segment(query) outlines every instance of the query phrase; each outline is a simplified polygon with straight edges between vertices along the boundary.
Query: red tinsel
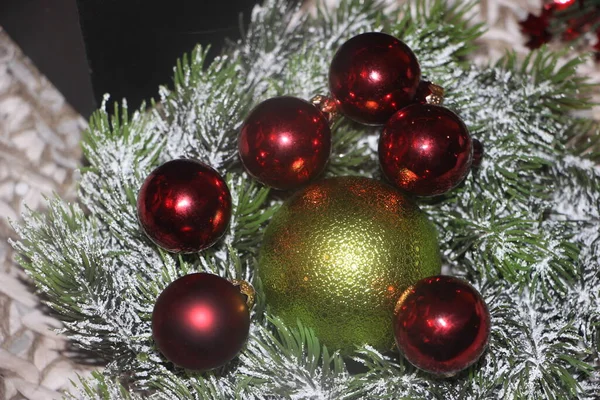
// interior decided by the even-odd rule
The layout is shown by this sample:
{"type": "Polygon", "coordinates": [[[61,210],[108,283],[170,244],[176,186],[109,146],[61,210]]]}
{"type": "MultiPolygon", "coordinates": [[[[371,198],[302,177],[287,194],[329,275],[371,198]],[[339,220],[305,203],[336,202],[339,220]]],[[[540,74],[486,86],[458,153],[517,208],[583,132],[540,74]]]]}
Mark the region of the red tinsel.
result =
{"type": "MultiPolygon", "coordinates": [[[[560,11],[566,10],[576,6],[583,10],[584,4],[584,0],[555,0],[543,6],[539,16],[530,13],[525,20],[520,22],[521,30],[528,38],[526,45],[531,49],[537,48],[557,37],[564,41],[573,41],[578,39],[595,27],[600,23],[600,10],[591,13],[587,12],[580,16],[567,19],[561,15],[560,11]]],[[[600,58],[600,29],[596,32],[598,37],[598,43],[591,47],[598,53],[596,58],[600,58]]]]}

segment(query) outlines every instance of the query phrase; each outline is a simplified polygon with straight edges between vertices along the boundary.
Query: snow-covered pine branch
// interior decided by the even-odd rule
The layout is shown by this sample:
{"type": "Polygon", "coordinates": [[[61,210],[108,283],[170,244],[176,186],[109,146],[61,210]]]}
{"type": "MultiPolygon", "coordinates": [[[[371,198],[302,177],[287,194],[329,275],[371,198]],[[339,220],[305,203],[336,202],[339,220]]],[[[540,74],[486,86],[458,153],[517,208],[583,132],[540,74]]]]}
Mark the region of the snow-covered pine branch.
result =
{"type": "MultiPolygon", "coordinates": [[[[13,244],[21,255],[21,262],[47,303],[63,319],[66,334],[76,346],[94,351],[108,363],[104,373],[82,381],[74,398],[115,400],[144,398],[169,399],[335,399],[409,397],[454,399],[537,398],[597,398],[600,392],[598,360],[600,262],[600,176],[593,151],[585,154],[594,142],[585,140],[594,124],[573,117],[569,111],[588,107],[589,85],[575,74],[579,58],[558,67],[559,56],[543,49],[521,63],[511,54],[495,66],[471,67],[466,58],[482,29],[467,22],[470,3],[450,7],[442,0],[414,0],[400,10],[369,0],[344,0],[335,10],[322,6],[315,15],[307,16],[283,0],[269,0],[255,9],[246,37],[210,64],[200,47],[176,65],[173,89],[161,88],[161,103],[129,114],[125,105],[111,117],[102,109],[93,116],[83,144],[88,165],[81,170],[79,206],[52,199],[47,215],[28,213],[17,230],[22,240],[13,244]],[[417,53],[425,77],[447,87],[446,105],[458,113],[485,147],[484,163],[461,186],[444,197],[420,201],[437,227],[444,258],[454,274],[467,278],[480,289],[490,308],[493,325],[489,348],[480,361],[452,380],[433,379],[394,354],[381,354],[368,347],[358,348],[352,359],[364,368],[351,373],[340,355],[325,350],[307,326],[287,327],[268,313],[260,293],[260,281],[253,281],[259,293],[248,344],[238,358],[224,368],[202,374],[176,369],[159,354],[152,341],[150,319],[156,297],[171,281],[190,272],[209,271],[224,276],[252,280],[262,229],[282,199],[250,180],[236,158],[236,132],[250,108],[267,97],[284,94],[308,99],[315,94],[327,94],[327,69],[334,51],[348,38],[369,30],[385,30],[405,41],[417,53]],[[222,241],[202,254],[177,256],[160,250],[139,229],[136,213],[136,196],[143,179],[160,163],[183,156],[209,163],[227,178],[234,206],[231,226],[222,241]]],[[[378,129],[367,129],[342,119],[334,127],[334,151],[326,173],[377,176],[376,149],[378,129]]]]}

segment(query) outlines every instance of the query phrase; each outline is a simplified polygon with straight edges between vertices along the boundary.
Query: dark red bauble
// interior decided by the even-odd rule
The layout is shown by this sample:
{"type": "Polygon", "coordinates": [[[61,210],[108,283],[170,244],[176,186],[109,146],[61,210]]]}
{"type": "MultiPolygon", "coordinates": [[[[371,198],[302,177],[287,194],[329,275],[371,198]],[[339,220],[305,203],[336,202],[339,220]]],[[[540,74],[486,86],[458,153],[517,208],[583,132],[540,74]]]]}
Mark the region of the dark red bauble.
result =
{"type": "Polygon", "coordinates": [[[329,85],[331,93],[343,114],[349,118],[358,122],[371,125],[383,125],[395,112],[411,103],[419,85],[421,74],[420,67],[416,57],[410,48],[401,41],[394,37],[383,33],[371,32],[353,37],[343,44],[338,50],[334,56],[330,66],[329,77],[329,85]]]}
{"type": "Polygon", "coordinates": [[[381,168],[387,179],[400,189],[419,196],[430,196],[442,194],[457,186],[469,172],[472,162],[472,141],[466,126],[458,116],[444,107],[432,105],[414,104],[397,112],[387,123],[380,137],[378,150],[381,168]]]}
{"type": "Polygon", "coordinates": [[[428,372],[446,376],[451,376],[466,368],[478,360],[486,348],[490,332],[490,316],[486,304],[477,290],[466,281],[448,276],[436,276],[423,279],[407,289],[401,296],[395,308],[394,330],[397,346],[406,359],[417,367],[428,372]]]}
{"type": "Polygon", "coordinates": [[[157,298],[152,315],[152,335],[158,349],[171,363],[186,369],[204,371],[219,367],[231,360],[239,353],[248,337],[250,323],[249,310],[244,297],[232,283],[216,275],[204,273],[196,273],[181,277],[170,284],[157,298]]]}
{"type": "Polygon", "coordinates": [[[265,185],[282,190],[296,188],[312,180],[324,170],[331,152],[331,132],[327,119],[313,104],[295,97],[283,96],[268,99],[255,107],[244,121],[238,140],[238,149],[241,160],[249,174],[265,185]]]}
{"type": "Polygon", "coordinates": [[[200,251],[213,245],[224,233],[229,223],[231,215],[232,202],[230,193],[226,183],[216,171],[204,163],[186,159],[177,159],[165,163],[154,170],[144,181],[137,198],[137,209],[139,222],[148,237],[158,245],[171,252],[191,253],[200,251]]]}

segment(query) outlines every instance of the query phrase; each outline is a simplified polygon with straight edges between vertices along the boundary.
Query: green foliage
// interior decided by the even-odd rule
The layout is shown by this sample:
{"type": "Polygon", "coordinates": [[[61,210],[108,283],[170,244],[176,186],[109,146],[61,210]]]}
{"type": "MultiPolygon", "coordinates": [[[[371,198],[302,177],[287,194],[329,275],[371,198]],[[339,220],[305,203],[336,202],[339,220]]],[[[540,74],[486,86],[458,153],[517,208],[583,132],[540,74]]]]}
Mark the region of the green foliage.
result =
{"type": "Polygon", "coordinates": [[[249,179],[246,175],[236,177],[228,175],[227,183],[232,194],[234,211],[232,217],[234,221],[230,226],[237,229],[231,229],[232,245],[239,251],[246,253],[254,253],[261,242],[261,236],[259,233],[277,209],[277,205],[265,206],[268,202],[269,189],[265,187],[261,187],[255,182],[249,179]]]}
{"type": "Polygon", "coordinates": [[[470,63],[465,57],[476,49],[474,41],[483,34],[483,24],[474,24],[470,23],[468,16],[472,9],[478,5],[477,1],[457,2],[450,7],[445,0],[433,0],[431,1],[417,1],[409,2],[403,11],[401,19],[397,22],[391,21],[390,31],[407,43],[418,57],[423,76],[445,86],[451,83],[442,79],[447,67],[453,68],[457,66],[467,67],[470,63]]]}
{"type": "Polygon", "coordinates": [[[70,335],[77,335],[80,340],[90,340],[94,342],[93,348],[99,354],[115,356],[124,350],[113,345],[115,327],[107,325],[106,317],[98,309],[99,304],[111,302],[115,299],[103,298],[103,293],[119,292],[120,284],[113,279],[113,267],[103,261],[116,253],[109,247],[109,240],[104,233],[98,231],[98,222],[92,218],[88,219],[77,205],[68,205],[56,200],[52,200],[45,215],[30,211],[24,217],[26,223],[15,227],[22,240],[12,244],[19,253],[18,261],[45,296],[45,303],[59,315],[70,335]],[[89,326],[96,327],[90,332],[85,328],[89,326]]]}
{"type": "Polygon", "coordinates": [[[186,55],[176,64],[174,80],[175,86],[173,93],[162,87],[162,110],[157,117],[163,119],[165,123],[161,128],[161,136],[167,138],[166,150],[161,157],[169,159],[183,157],[195,158],[207,163],[218,170],[231,166],[236,160],[237,129],[240,121],[249,110],[249,103],[253,93],[252,86],[247,86],[238,63],[231,62],[227,56],[219,57],[209,64],[205,61],[209,50],[198,47],[192,52],[189,61],[186,55]]]}
{"type": "Polygon", "coordinates": [[[311,329],[304,327],[299,321],[296,329],[287,328],[279,319],[267,317],[267,326],[260,326],[250,340],[247,349],[241,357],[243,365],[237,373],[252,379],[252,385],[258,388],[270,398],[304,398],[328,396],[335,398],[341,398],[344,394],[340,392],[340,382],[348,378],[344,363],[340,355],[335,351],[332,355],[326,347],[321,345],[311,329]],[[269,362],[265,363],[266,358],[269,362]]]}
{"type": "MultiPolygon", "coordinates": [[[[85,378],[79,377],[79,392],[75,395],[72,393],[67,393],[65,398],[75,400],[140,400],[144,398],[134,393],[129,393],[127,389],[118,382],[105,376],[95,370],[90,378],[85,378]]],[[[76,381],[71,383],[77,385],[76,381]]]]}
{"type": "Polygon", "coordinates": [[[367,143],[363,139],[365,135],[364,128],[348,121],[339,121],[333,127],[332,132],[333,136],[332,153],[327,168],[327,176],[333,176],[356,175],[371,175],[378,168],[375,156],[369,148],[367,143]]]}

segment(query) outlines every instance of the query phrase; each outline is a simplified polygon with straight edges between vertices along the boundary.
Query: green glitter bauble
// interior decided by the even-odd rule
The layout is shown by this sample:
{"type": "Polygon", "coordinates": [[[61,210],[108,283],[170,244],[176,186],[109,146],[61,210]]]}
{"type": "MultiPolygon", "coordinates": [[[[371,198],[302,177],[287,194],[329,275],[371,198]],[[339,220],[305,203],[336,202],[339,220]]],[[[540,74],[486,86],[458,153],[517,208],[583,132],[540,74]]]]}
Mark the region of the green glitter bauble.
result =
{"type": "Polygon", "coordinates": [[[407,287],[425,277],[440,274],[441,264],[435,228],[412,200],[392,187],[379,181],[361,177],[338,177],[319,181],[303,189],[286,201],[274,216],[266,230],[260,251],[258,275],[262,281],[267,302],[272,313],[291,326],[296,326],[297,319],[314,330],[319,339],[329,348],[349,353],[358,345],[368,344],[382,351],[391,349],[394,341],[392,320],[395,302],[407,287]]]}

